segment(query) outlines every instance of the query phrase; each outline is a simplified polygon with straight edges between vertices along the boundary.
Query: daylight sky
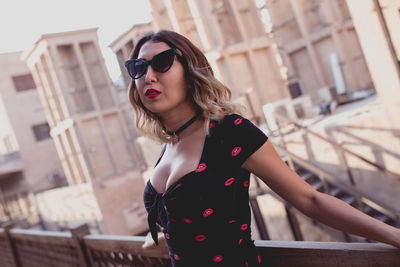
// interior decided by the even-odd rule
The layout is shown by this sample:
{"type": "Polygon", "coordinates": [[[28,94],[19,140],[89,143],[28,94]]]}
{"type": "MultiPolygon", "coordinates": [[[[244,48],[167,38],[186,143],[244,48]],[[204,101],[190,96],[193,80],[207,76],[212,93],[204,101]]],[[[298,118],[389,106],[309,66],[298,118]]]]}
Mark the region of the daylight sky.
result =
{"type": "Polygon", "coordinates": [[[68,31],[89,28],[98,27],[99,42],[108,68],[112,79],[114,80],[121,74],[114,55],[108,45],[126,30],[136,23],[145,23],[151,20],[150,8],[147,0],[67,0],[0,0],[0,53],[16,51],[23,51],[29,49],[35,41],[39,38],[41,34],[68,31]]]}

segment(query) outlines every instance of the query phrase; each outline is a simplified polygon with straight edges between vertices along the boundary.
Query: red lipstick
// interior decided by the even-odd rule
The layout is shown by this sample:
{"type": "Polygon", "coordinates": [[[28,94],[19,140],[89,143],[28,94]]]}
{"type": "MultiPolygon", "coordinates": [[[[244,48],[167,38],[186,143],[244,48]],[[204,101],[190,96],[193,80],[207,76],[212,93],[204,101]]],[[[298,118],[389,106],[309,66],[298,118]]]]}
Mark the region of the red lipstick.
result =
{"type": "Polygon", "coordinates": [[[147,90],[146,89],[145,96],[151,99],[156,98],[159,94],[160,96],[161,92],[155,89],[151,88],[147,90]]]}

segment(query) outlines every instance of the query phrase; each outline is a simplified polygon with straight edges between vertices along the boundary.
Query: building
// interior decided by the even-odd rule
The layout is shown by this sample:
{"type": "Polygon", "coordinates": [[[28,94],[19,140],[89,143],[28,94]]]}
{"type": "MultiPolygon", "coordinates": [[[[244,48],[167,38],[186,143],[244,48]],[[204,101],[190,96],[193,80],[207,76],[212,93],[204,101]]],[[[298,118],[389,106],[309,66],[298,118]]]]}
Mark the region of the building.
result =
{"type": "MultiPolygon", "coordinates": [[[[400,131],[400,122],[399,118],[400,110],[400,34],[398,30],[398,26],[400,22],[399,9],[400,11],[400,2],[387,0],[367,0],[361,5],[356,1],[350,0],[346,0],[360,40],[361,46],[376,89],[385,109],[390,122],[390,129],[400,131]]],[[[400,142],[394,142],[398,147],[397,152],[400,148],[400,142]]],[[[398,132],[395,136],[399,136],[398,132]]]]}
{"type": "Polygon", "coordinates": [[[273,37],[277,43],[285,65],[288,69],[287,80],[292,98],[305,94],[310,96],[313,103],[317,104],[333,98],[339,101],[338,96],[361,90],[373,90],[373,85],[346,2],[342,0],[331,1],[327,0],[284,0],[280,1],[268,0],[264,2],[271,17],[273,37]]]}
{"type": "Polygon", "coordinates": [[[65,185],[66,181],[54,144],[50,136],[50,130],[39,97],[37,87],[25,62],[20,59],[22,52],[0,54],[0,65],[1,69],[0,78],[0,106],[2,121],[4,121],[3,130],[0,134],[1,159],[0,166],[1,208],[2,212],[0,216],[3,220],[7,218],[13,220],[28,219],[30,225],[35,225],[38,221],[35,202],[32,194],[65,185]]]}
{"type": "Polygon", "coordinates": [[[149,33],[154,32],[154,27],[153,22],[143,24],[136,24],[131,27],[110,44],[109,46],[116,55],[119,66],[121,70],[121,74],[123,79],[123,84],[120,90],[126,100],[126,89],[130,83],[131,79],[125,68],[124,63],[127,59],[128,60],[136,42],[140,37],[149,33]]]}
{"type": "Polygon", "coordinates": [[[90,184],[102,214],[104,232],[110,234],[138,234],[144,232],[148,227],[142,222],[146,219],[141,215],[143,183],[140,177],[140,171],[143,165],[140,153],[136,147],[134,140],[137,134],[133,125],[133,118],[130,110],[124,108],[127,103],[126,99],[121,101],[110,79],[98,44],[97,29],[88,29],[75,31],[42,35],[23,56],[33,74],[46,114],[50,129],[51,136],[54,142],[65,174],[69,185],[90,184]]]}

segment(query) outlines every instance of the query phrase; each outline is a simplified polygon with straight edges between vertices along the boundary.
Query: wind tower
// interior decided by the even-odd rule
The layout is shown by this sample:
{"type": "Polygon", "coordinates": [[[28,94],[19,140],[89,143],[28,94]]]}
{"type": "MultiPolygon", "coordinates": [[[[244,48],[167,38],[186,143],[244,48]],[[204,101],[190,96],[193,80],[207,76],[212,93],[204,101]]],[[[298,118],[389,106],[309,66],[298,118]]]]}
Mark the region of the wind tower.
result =
{"type": "Polygon", "coordinates": [[[55,143],[66,176],[69,184],[91,183],[104,219],[105,232],[116,234],[137,234],[145,231],[143,222],[145,218],[140,209],[143,187],[143,182],[140,178],[140,173],[143,163],[134,141],[138,134],[134,126],[131,109],[127,109],[128,101],[119,96],[109,76],[98,43],[97,28],[42,35],[23,56],[33,74],[51,131],[51,135],[55,143]]]}

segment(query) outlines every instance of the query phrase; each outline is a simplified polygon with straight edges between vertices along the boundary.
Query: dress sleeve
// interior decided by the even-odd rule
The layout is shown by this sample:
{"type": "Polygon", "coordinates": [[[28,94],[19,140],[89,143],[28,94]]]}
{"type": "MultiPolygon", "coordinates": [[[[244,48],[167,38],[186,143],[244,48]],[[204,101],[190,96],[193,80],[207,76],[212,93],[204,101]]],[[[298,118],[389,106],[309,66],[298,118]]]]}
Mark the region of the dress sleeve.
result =
{"type": "Polygon", "coordinates": [[[221,138],[223,145],[223,149],[222,153],[228,164],[234,164],[231,166],[241,167],[243,163],[267,141],[268,137],[257,127],[251,122],[247,119],[240,116],[236,114],[225,116],[225,117],[221,125],[221,138]]]}

